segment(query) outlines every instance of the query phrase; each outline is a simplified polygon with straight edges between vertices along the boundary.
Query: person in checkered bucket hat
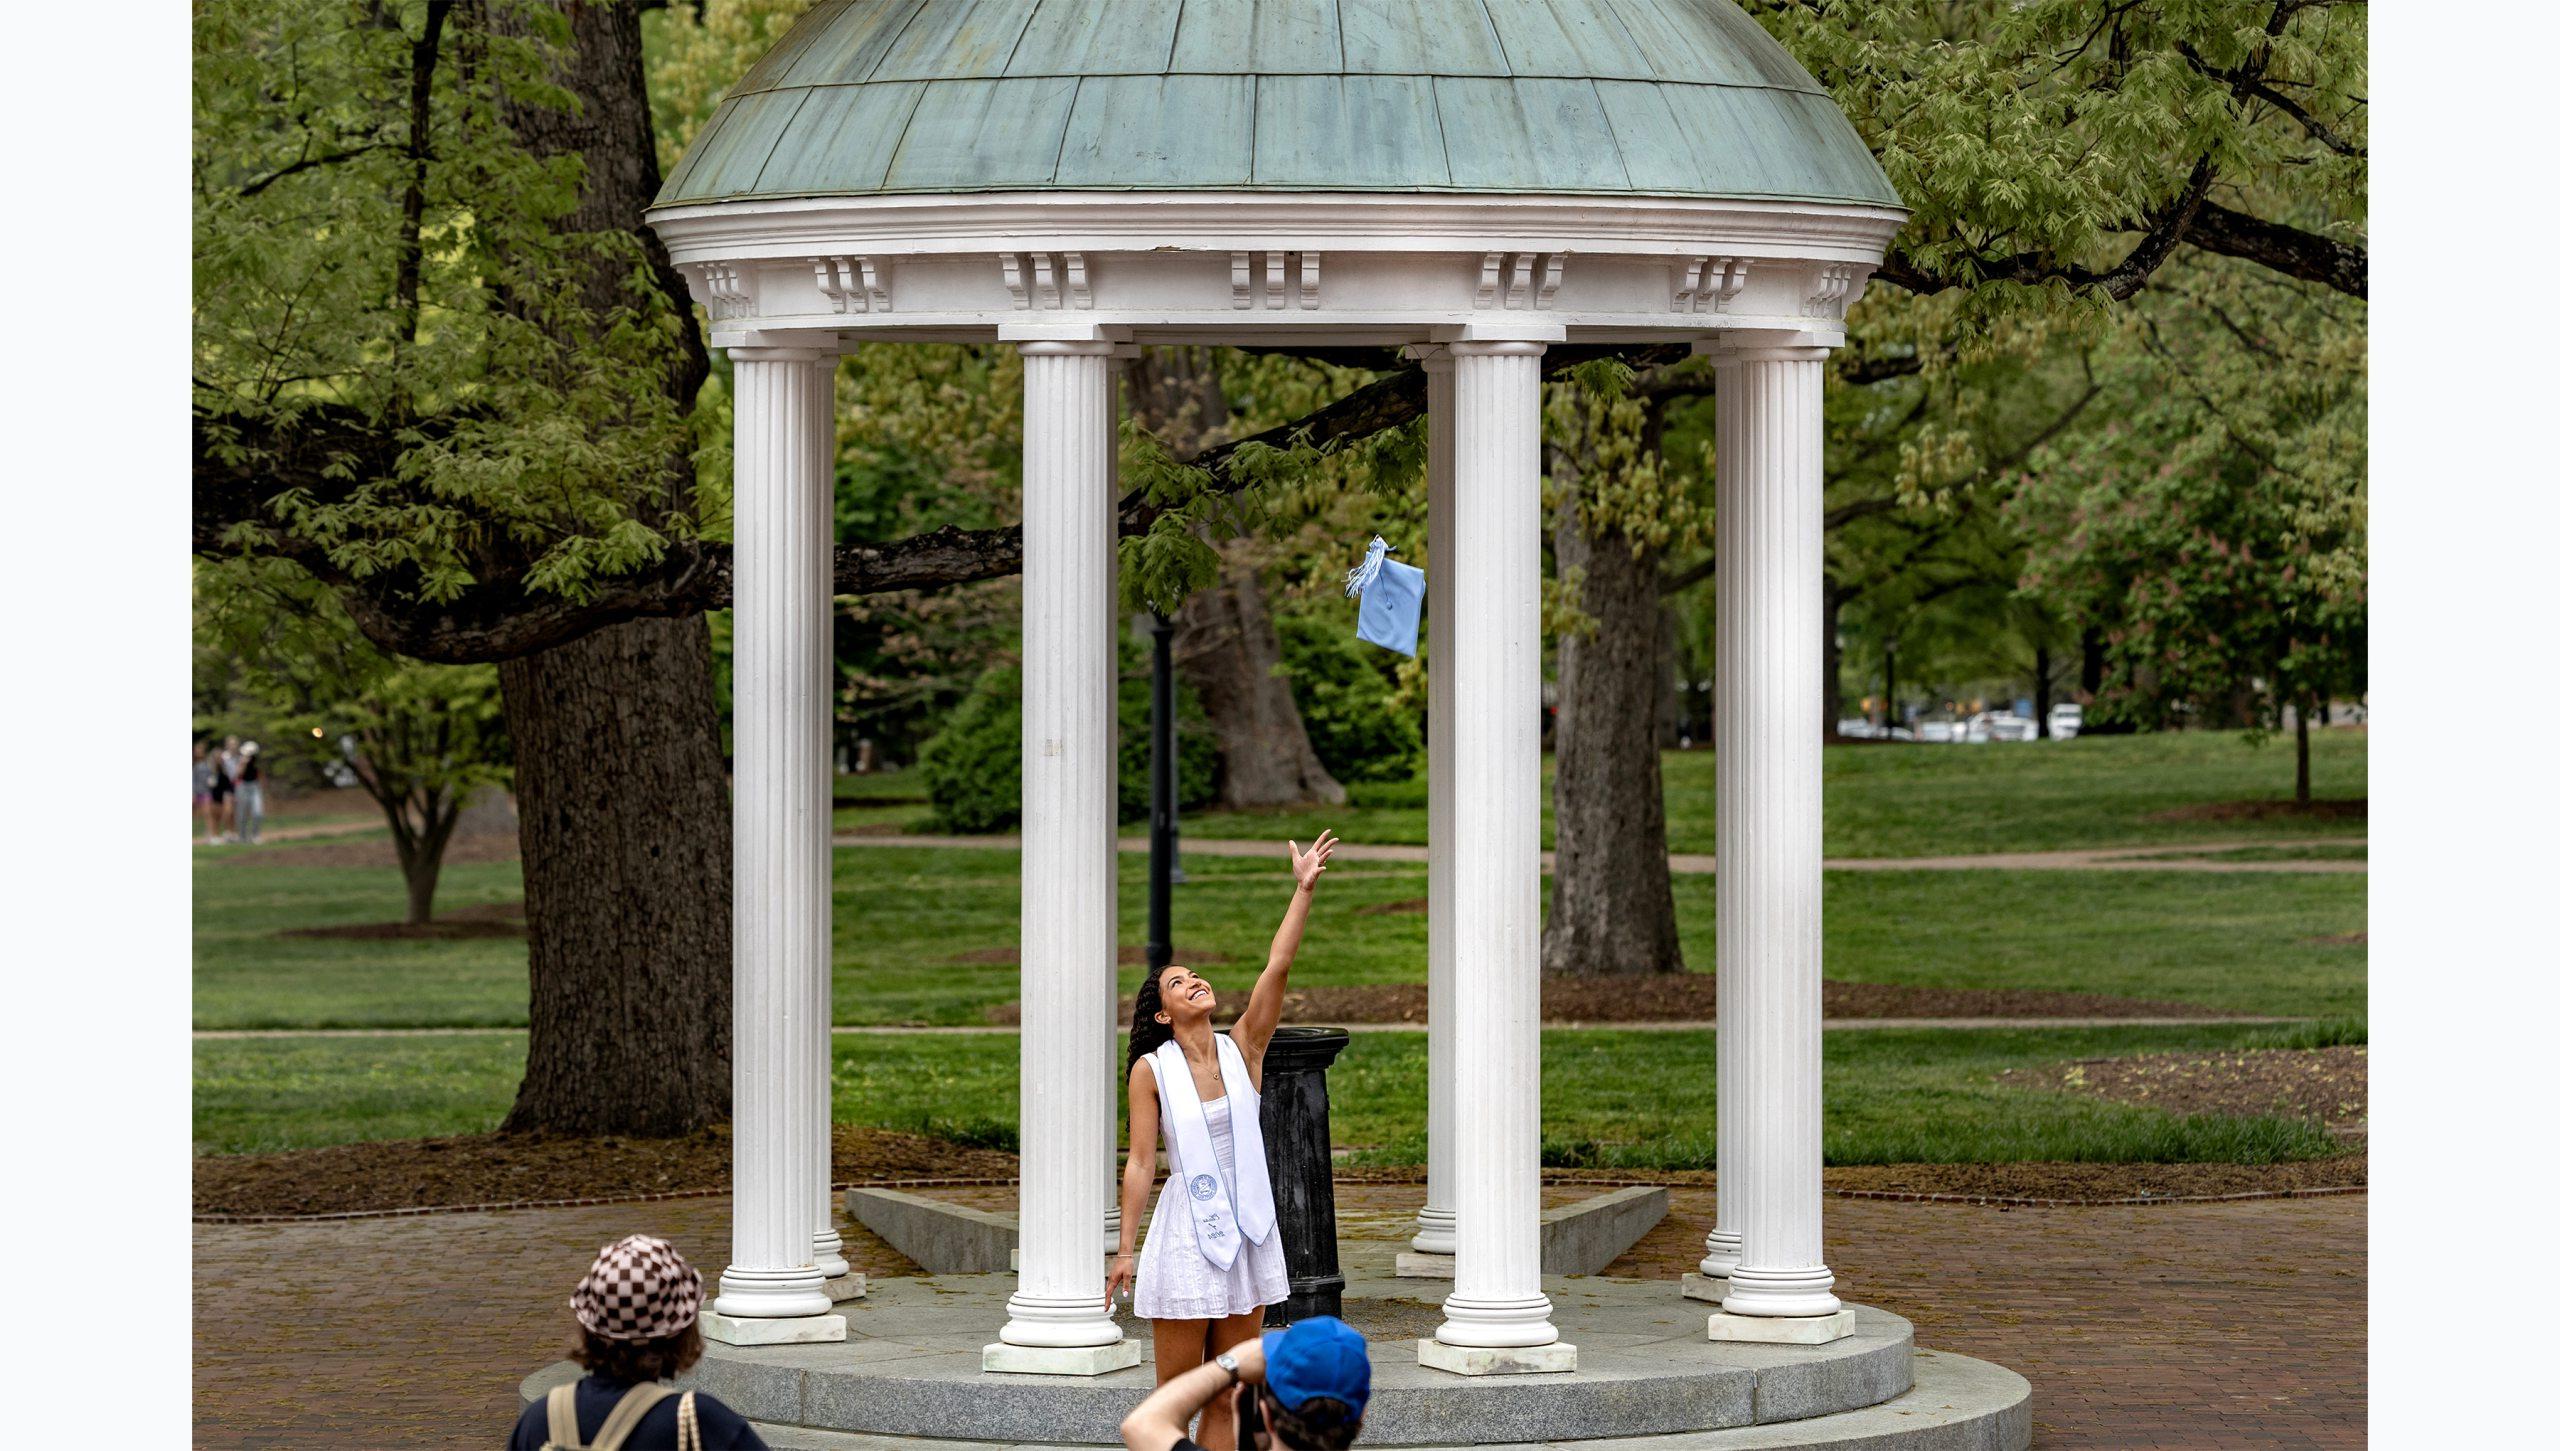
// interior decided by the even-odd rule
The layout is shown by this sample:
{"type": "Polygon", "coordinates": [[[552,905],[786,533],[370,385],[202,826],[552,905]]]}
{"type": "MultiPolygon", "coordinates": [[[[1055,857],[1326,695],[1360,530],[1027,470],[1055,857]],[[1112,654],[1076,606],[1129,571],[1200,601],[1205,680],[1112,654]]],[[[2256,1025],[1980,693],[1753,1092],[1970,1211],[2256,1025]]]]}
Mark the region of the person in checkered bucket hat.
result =
{"type": "Polygon", "coordinates": [[[593,1451],[725,1451],[766,1446],[746,1420],[710,1396],[694,1391],[678,1392],[665,1381],[688,1370],[703,1353],[697,1321],[703,1298],[702,1278],[673,1245],[651,1235],[633,1234],[603,1248],[567,1301],[578,1329],[569,1356],[589,1372],[582,1379],[559,1386],[524,1410],[509,1441],[510,1451],[542,1451],[546,1448],[589,1448],[593,1451]]]}

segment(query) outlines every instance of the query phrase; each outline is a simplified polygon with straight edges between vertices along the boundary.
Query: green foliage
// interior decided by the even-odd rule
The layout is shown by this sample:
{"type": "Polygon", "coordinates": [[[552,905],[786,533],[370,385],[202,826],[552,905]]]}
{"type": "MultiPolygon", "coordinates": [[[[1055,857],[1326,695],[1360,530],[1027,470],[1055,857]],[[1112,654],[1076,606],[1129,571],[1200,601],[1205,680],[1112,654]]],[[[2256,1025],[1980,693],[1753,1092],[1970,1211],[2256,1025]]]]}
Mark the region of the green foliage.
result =
{"type": "Polygon", "coordinates": [[[1746,8],[1805,64],[1841,104],[1913,213],[1895,243],[1897,263],[1953,288],[1905,317],[1913,336],[1991,342],[2025,322],[2084,321],[2104,315],[2111,297],[2103,276],[2132,249],[2125,233],[2146,231],[2204,176],[2214,199],[2329,236],[2361,238],[2365,206],[2366,27],[2365,7],[2289,0],[2184,0],[2131,6],[2110,0],[1863,0],[1855,6],[1746,0],[1746,8]]]}
{"type": "MultiPolygon", "coordinates": [[[[918,767],[942,828],[963,833],[991,833],[1017,826],[1021,812],[1022,682],[1020,666],[1008,663],[986,670],[919,753],[918,767]]],[[[1124,822],[1144,820],[1149,807],[1151,690],[1143,647],[1123,641],[1118,692],[1118,818],[1124,822]]],[[[1207,806],[1216,799],[1219,764],[1216,743],[1189,688],[1176,681],[1177,799],[1184,812],[1207,806]]]]}
{"type": "Polygon", "coordinates": [[[2271,730],[2285,705],[2308,710],[2322,700],[2361,692],[2365,667],[2366,569],[2364,318],[2301,308],[2294,292],[2225,268],[2201,268],[2113,341],[2101,363],[2120,402],[2104,427],[2078,431],[2042,452],[2008,512],[2027,544],[2022,590],[2061,609],[2111,619],[2103,703],[2109,715],[2151,727],[2200,722],[2271,730]]]}
{"type": "Polygon", "coordinates": [[[511,0],[456,10],[427,46],[434,6],[354,0],[220,0],[194,7],[195,400],[202,451],[229,468],[276,475],[277,485],[226,543],[253,552],[280,535],[317,549],[332,574],[431,605],[502,574],[534,595],[583,600],[608,579],[643,567],[701,528],[689,477],[670,477],[668,462],[689,452],[682,303],[660,289],[636,234],[574,229],[583,172],[575,157],[537,157],[520,142],[509,115],[571,108],[551,69],[568,27],[557,8],[511,0]],[[394,439],[386,466],[364,466],[297,442],[310,432],[394,439]],[[408,97],[422,57],[432,65],[423,130],[413,125],[408,97]]]}
{"type": "Polygon", "coordinates": [[[920,750],[917,764],[942,827],[960,833],[989,833],[1004,830],[1020,821],[1021,677],[1019,666],[1005,665],[986,671],[920,750]]]}
{"type": "Polygon", "coordinates": [[[1283,614],[1276,621],[1284,670],[1313,748],[1328,770],[1342,783],[1412,780],[1424,764],[1421,713],[1416,702],[1400,695],[1394,673],[1399,657],[1356,639],[1350,616],[1339,609],[1331,616],[1308,613],[1283,614]]]}
{"type": "Polygon", "coordinates": [[[512,778],[512,758],[495,666],[430,666],[381,652],[362,637],[335,596],[290,567],[272,561],[242,560],[198,569],[196,647],[199,721],[218,733],[256,737],[272,758],[298,763],[306,780],[342,764],[399,828],[426,837],[482,785],[507,785],[512,778]]]}

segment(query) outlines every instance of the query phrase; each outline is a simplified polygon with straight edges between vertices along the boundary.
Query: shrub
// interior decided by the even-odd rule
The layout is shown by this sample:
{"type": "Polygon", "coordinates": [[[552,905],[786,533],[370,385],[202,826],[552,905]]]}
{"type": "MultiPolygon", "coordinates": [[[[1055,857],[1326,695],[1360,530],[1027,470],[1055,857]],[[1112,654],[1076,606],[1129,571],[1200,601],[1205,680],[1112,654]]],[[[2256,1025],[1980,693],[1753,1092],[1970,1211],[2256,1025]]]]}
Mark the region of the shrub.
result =
{"type": "Polygon", "coordinates": [[[1345,783],[1411,780],[1420,769],[1424,756],[1419,703],[1399,695],[1393,673],[1401,656],[1357,640],[1350,617],[1337,615],[1282,615],[1276,620],[1283,664],[1313,749],[1336,779],[1345,783]]]}
{"type": "MultiPolygon", "coordinates": [[[[919,753],[918,764],[941,827],[956,833],[991,833],[1012,828],[1020,823],[1021,670],[1009,663],[986,670],[919,753]]],[[[1150,774],[1149,693],[1145,647],[1123,641],[1119,688],[1118,815],[1122,822],[1145,820],[1150,774]]],[[[1219,765],[1215,739],[1205,724],[1195,696],[1177,686],[1176,707],[1179,805],[1185,811],[1201,809],[1216,799],[1219,765]]]]}

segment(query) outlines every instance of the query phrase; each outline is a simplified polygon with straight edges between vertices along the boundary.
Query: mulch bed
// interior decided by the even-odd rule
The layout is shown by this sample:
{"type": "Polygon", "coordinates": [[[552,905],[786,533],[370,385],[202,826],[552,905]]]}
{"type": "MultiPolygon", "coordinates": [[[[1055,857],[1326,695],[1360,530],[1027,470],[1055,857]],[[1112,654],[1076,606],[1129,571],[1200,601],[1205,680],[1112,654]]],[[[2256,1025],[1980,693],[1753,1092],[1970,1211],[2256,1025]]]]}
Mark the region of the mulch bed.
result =
{"type": "Polygon", "coordinates": [[[2368,820],[2368,798],[2318,799],[2306,804],[2285,800],[2254,800],[2193,804],[2152,813],[2144,820],[2156,822],[2364,821],[2368,820]]]}
{"type": "MultiPolygon", "coordinates": [[[[1824,1015],[1830,1019],[2100,1018],[2217,1017],[2216,1010],[2189,1003],[2160,1002],[2082,993],[2019,989],[1959,989],[1828,981],[1823,984],[1824,1015]]],[[[1634,1023],[1714,1020],[1715,976],[1707,973],[1683,973],[1631,979],[1543,978],[1540,991],[1543,1020],[1549,1023],[1634,1023]]],[[[1284,1017],[1291,1022],[1334,1024],[1424,1023],[1427,1019],[1427,985],[1410,983],[1319,987],[1290,991],[1284,999],[1284,1017]]],[[[1216,1020],[1229,1023],[1241,1012],[1245,999],[1240,991],[1222,999],[1216,1020]]],[[[1004,1004],[989,1011],[990,1020],[1003,1025],[1019,1022],[1019,1004],[1004,1004]]],[[[1124,996],[1119,1005],[1119,1018],[1125,1021],[1135,1004],[1124,996]]]]}
{"type": "Polygon", "coordinates": [[[477,904],[448,910],[426,923],[391,922],[341,925],[284,930],[276,935],[291,938],[341,940],[467,940],[523,937],[526,932],[525,905],[520,899],[512,902],[477,904]]]}
{"type": "Polygon", "coordinates": [[[2018,1086],[2090,1093],[2103,1098],[2179,1112],[2312,1118],[2334,1129],[2362,1133],[2368,1113],[2369,1055],[2364,1045],[2325,1048],[2144,1055],[2006,1070],[1999,1079],[2018,1086]]]}
{"type": "MultiPolygon", "coordinates": [[[[309,1215],[726,1190],[732,1181],[731,1131],[723,1126],[677,1139],[587,1138],[495,1134],[354,1144],[272,1154],[199,1158],[194,1161],[193,1208],[197,1215],[309,1215]]],[[[943,1177],[1011,1177],[1018,1172],[1015,1155],[923,1136],[839,1125],[834,1131],[834,1182],[943,1177]]]]}
{"type": "MultiPolygon", "coordinates": [[[[2329,1158],[2272,1164],[2035,1162],[1990,1164],[1909,1164],[1829,1166],[1823,1170],[1825,1191],[1848,1197],[1875,1198],[1961,1199],[2000,1203],[2114,1203],[2333,1192],[2364,1187],[2367,1182],[2367,1155],[2358,1152],[2329,1158]]],[[[1546,1169],[1541,1175],[1546,1183],[1641,1184],[1712,1186],[1712,1170],[1643,1171],[1546,1169]]],[[[1348,1183],[1363,1176],[1348,1169],[1337,1176],[1348,1183]]],[[[1419,1176],[1395,1175],[1399,1182],[1419,1176]]]]}

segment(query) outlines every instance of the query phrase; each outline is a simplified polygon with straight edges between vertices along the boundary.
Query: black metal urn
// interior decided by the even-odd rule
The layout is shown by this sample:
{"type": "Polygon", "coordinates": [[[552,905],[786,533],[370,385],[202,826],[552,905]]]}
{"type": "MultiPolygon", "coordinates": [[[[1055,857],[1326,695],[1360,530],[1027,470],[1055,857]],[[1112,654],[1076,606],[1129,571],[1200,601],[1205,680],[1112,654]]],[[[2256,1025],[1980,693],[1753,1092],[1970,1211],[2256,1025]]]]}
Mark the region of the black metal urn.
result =
{"type": "Polygon", "coordinates": [[[1263,1059],[1261,1123],[1278,1231],[1282,1235],[1290,1280],[1290,1297],[1265,1309],[1265,1324],[1276,1328],[1304,1318],[1340,1314],[1344,1279],[1339,1266],[1326,1071],[1348,1043],[1349,1034],[1340,1028],[1284,1026],[1277,1029],[1263,1059]]]}

